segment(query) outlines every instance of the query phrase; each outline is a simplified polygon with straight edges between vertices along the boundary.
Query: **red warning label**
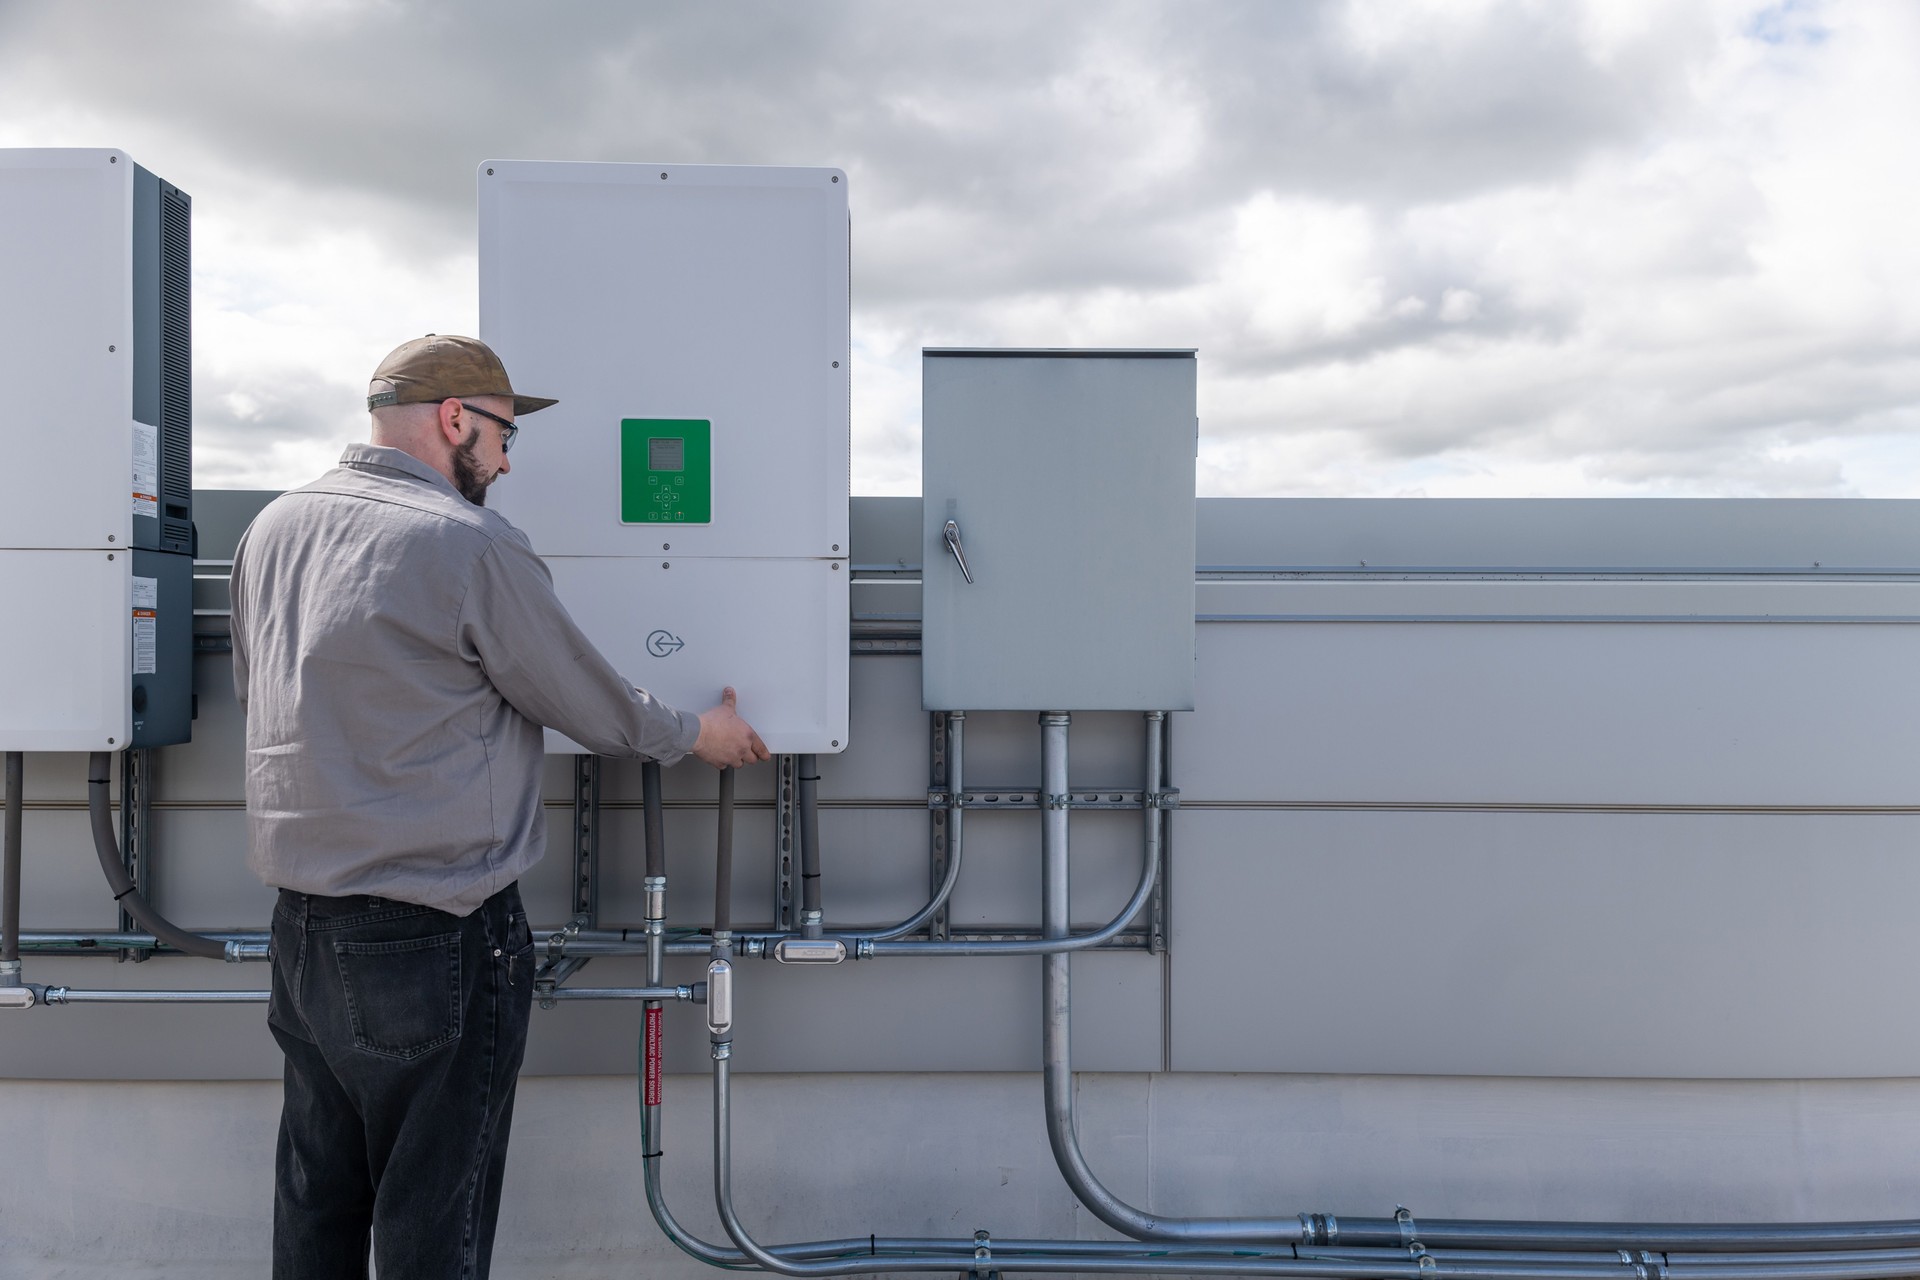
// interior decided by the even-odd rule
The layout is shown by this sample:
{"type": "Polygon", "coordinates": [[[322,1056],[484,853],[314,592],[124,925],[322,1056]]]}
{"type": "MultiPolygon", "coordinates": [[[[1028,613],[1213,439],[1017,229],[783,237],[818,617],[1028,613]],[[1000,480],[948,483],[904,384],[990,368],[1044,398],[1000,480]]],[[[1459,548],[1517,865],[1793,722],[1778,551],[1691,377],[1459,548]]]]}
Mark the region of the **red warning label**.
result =
{"type": "Polygon", "coordinates": [[[644,1105],[649,1106],[659,1106],[661,1101],[662,1008],[657,1005],[651,1005],[644,1010],[644,1034],[645,1056],[644,1079],[644,1105]]]}

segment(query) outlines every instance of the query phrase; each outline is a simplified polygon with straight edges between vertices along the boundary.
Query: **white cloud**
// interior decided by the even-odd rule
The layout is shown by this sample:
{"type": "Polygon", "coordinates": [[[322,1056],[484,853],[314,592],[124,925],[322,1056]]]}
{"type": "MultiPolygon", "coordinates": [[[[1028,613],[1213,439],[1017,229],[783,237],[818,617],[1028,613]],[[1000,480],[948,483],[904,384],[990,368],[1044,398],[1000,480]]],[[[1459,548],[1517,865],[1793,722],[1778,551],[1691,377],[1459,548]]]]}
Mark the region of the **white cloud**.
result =
{"type": "Polygon", "coordinates": [[[1201,351],[1202,493],[1918,494],[1920,242],[1906,227],[1920,194],[1908,133],[1920,113],[1920,11],[1907,0],[1323,0],[1195,6],[1128,0],[1095,9],[994,0],[957,10],[855,0],[834,3],[467,5],[452,25],[444,7],[400,0],[231,0],[194,6],[0,4],[0,145],[118,145],[195,196],[200,483],[275,486],[301,482],[361,430],[365,371],[400,338],[474,325],[473,165],[485,157],[836,164],[849,170],[854,214],[856,492],[916,489],[919,347],[963,343],[1195,346],[1201,351]]]}

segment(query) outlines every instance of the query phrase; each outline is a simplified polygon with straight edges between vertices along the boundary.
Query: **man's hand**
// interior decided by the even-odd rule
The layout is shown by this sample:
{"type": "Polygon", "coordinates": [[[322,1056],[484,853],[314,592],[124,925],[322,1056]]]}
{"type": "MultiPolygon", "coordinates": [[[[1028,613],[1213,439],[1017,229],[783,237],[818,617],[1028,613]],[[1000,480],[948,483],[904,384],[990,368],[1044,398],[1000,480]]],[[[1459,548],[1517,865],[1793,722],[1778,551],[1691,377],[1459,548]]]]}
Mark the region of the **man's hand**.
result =
{"type": "Polygon", "coordinates": [[[770,753],[752,726],[739,716],[736,709],[736,693],[732,687],[725,687],[720,705],[700,714],[700,733],[691,753],[699,759],[717,768],[739,767],[770,758],[770,753]]]}

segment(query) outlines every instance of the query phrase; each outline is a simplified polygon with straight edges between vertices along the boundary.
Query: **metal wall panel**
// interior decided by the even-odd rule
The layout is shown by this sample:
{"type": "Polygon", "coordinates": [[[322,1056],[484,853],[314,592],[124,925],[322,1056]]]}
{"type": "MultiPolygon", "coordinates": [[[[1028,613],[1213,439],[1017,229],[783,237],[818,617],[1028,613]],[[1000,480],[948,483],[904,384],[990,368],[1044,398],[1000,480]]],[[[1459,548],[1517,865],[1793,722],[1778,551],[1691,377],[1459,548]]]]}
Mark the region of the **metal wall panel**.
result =
{"type": "MultiPolygon", "coordinates": [[[[1077,1083],[1082,1145],[1097,1176],[1130,1202],[1163,1214],[1386,1216],[1403,1203],[1423,1222],[1430,1217],[1738,1221],[1895,1219],[1912,1212],[1912,1152],[1920,1140],[1920,1081],[1652,1082],[1177,1074],[1085,1075],[1077,1083]]],[[[947,1237],[984,1227],[994,1238],[1105,1239],[1108,1231],[1072,1199],[1047,1149],[1038,1079],[1031,1075],[736,1075],[734,1177],[740,1215],[762,1241],[887,1232],[947,1237]]],[[[12,1275],[31,1280],[126,1274],[134,1257],[148,1274],[246,1280],[268,1273],[277,1081],[222,1085],[16,1082],[0,1098],[0,1134],[12,1159],[0,1164],[1,1233],[12,1275]]],[[[714,1273],[670,1244],[638,1204],[636,1091],[630,1076],[521,1080],[492,1275],[507,1280],[616,1275],[698,1280],[714,1273]]],[[[709,1240],[725,1239],[714,1215],[707,1078],[669,1075],[664,1082],[664,1197],[680,1222],[709,1240]]]]}
{"type": "Polygon", "coordinates": [[[1178,877],[1172,912],[1171,1053],[1174,1070],[1713,1078],[1920,1076],[1920,1025],[1889,1013],[1920,1000],[1908,906],[1920,889],[1920,815],[1184,809],[1173,824],[1178,877]]]}
{"type": "Polygon", "coordinates": [[[1903,677],[1920,628],[1902,624],[1385,622],[1210,624],[1200,629],[1201,680],[1194,715],[1175,717],[1180,783],[1189,798],[1238,801],[1719,806],[1905,806],[1920,803],[1910,762],[1920,757],[1920,683],[1903,677]]]}
{"type": "MultiPolygon", "coordinates": [[[[1920,800],[1907,781],[1920,709],[1908,693],[1915,577],[1895,564],[1920,503],[1853,507],[1763,503],[1810,545],[1835,546],[1869,569],[1825,578],[1789,565],[1734,574],[1746,546],[1705,519],[1669,523],[1685,572],[1623,576],[1599,570],[1653,513],[1600,503],[1577,529],[1528,504],[1207,504],[1201,529],[1236,565],[1256,563],[1262,511],[1280,528],[1317,509],[1331,528],[1416,528],[1436,562],[1489,561],[1460,580],[1411,571],[1377,579],[1303,569],[1291,577],[1203,576],[1200,609],[1294,620],[1201,624],[1198,710],[1173,717],[1172,955],[1112,954],[1076,959],[1076,1036],[1082,1069],[1205,1070],[1676,1076],[1920,1074],[1920,1039],[1888,1012],[1910,996],[1905,919],[1920,800]],[[1534,519],[1548,524],[1551,572],[1518,573],[1534,519]]],[[[759,1070],[1020,1070],[1034,1065],[1037,962],[886,959],[815,972],[742,962],[742,1061],[759,1070]]],[[[896,648],[852,662],[853,751],[820,762],[828,921],[873,924],[909,914],[928,892],[928,722],[916,657],[896,648]]],[[[243,869],[239,718],[222,656],[197,657],[201,715],[193,744],[157,753],[155,896],[190,925],[264,925],[270,896],[243,869]]],[[[6,1015],[0,1074],[244,1076],[276,1070],[254,1013],[73,1007],[6,1015]],[[127,1050],[164,1026],[166,1053],[127,1050]]],[[[83,756],[35,753],[28,758],[26,926],[110,926],[115,916],[85,833],[83,756]]],[[[1038,843],[1032,810],[973,816],[955,925],[1006,928],[1037,920],[1038,843]]],[[[714,774],[689,764],[666,772],[674,924],[701,924],[710,909],[714,774]]],[[[627,1071],[634,1010],[571,1006],[536,1015],[533,1071],[627,1071]]],[[[1125,896],[1140,856],[1136,814],[1075,813],[1075,920],[1093,924],[1125,896]]],[[[629,924],[640,917],[638,764],[603,764],[602,920],[629,924]]],[[[895,615],[912,591],[922,529],[909,498],[855,505],[856,561],[895,615]]],[[[972,712],[966,721],[968,789],[1036,785],[1040,736],[1033,712],[972,712]]],[[[264,967],[168,959],[141,965],[28,957],[29,980],[102,985],[265,985],[264,967]]],[[[774,857],[771,769],[742,776],[735,911],[740,922],[770,919],[774,857]]],[[[1142,757],[1138,714],[1076,713],[1070,736],[1074,787],[1137,787],[1142,757]]],[[[554,758],[545,776],[551,853],[523,885],[535,918],[553,924],[570,913],[572,760],[554,758]]],[[[695,1011],[676,1009],[669,1027],[676,1070],[702,1066],[695,1011]]],[[[637,982],[638,963],[597,960],[579,982],[637,982]]],[[[1769,557],[1768,521],[1731,511],[1731,527],[1769,557]]],[[[1321,551],[1300,531],[1301,559],[1321,551]]]]}
{"type": "Polygon", "coordinates": [[[1198,563],[1203,568],[1263,566],[1391,572],[1412,569],[1661,573],[1785,572],[1834,574],[1920,569],[1920,507],[1910,500],[1814,499],[1413,499],[1209,498],[1202,503],[1198,563]]]}

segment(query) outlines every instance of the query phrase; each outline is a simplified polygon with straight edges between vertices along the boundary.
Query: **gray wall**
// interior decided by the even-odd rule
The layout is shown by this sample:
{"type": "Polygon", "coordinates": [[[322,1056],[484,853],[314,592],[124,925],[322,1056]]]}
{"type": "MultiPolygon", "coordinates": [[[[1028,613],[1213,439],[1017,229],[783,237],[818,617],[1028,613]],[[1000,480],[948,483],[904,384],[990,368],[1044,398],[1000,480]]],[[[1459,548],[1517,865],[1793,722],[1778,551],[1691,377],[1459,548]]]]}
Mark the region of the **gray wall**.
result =
{"type": "MultiPolygon", "coordinates": [[[[1908,678],[1920,614],[1920,510],[1907,503],[1219,501],[1201,503],[1196,710],[1174,716],[1170,954],[1093,954],[1075,960],[1076,1064],[1087,1071],[1305,1072],[1686,1078],[1825,1078],[1920,1076],[1920,1023],[1880,1014],[1916,996],[1903,904],[1920,891],[1920,790],[1909,781],[1920,744],[1920,685],[1908,678]]],[[[1005,1072],[1038,1067],[1036,961],[881,959],[810,971],[750,961],[741,973],[736,1064],[746,1072],[1005,1072]]],[[[911,913],[927,890],[927,739],[916,656],[868,648],[854,655],[852,748],[822,761],[827,914],[833,923],[876,923],[911,913]]],[[[221,654],[198,657],[200,716],[192,744],[159,754],[157,901],[189,927],[263,927],[271,896],[244,871],[239,721],[221,654]]],[[[265,1078],[278,1071],[259,1007],[159,1010],[95,1005],[4,1014],[0,1075],[53,1078],[265,1078]]],[[[24,916],[28,928],[110,927],[115,919],[87,841],[80,756],[29,756],[24,916]]],[[[955,924],[1030,928],[1037,919],[1037,818],[1017,812],[973,816],[955,924]]],[[[918,500],[855,501],[856,635],[911,622],[917,610],[918,500]]],[[[537,1014],[530,1073],[591,1075],[631,1070],[635,1010],[579,1003],[537,1014]]],[[[708,914],[712,773],[695,763],[669,771],[673,924],[701,924],[708,914]]],[[[1094,924],[1123,901],[1138,862],[1138,821],[1122,813],[1076,814],[1074,917],[1094,924]]],[[[78,986],[265,986],[265,967],[163,958],[141,965],[29,957],[29,980],[78,986]]],[[[608,764],[602,920],[639,919],[638,765],[608,764]]],[[[1037,785],[1038,735],[1031,713],[978,713],[969,718],[968,784],[1037,785]]],[[[1075,717],[1074,786],[1138,787],[1142,760],[1137,716],[1104,712],[1075,717]]],[[[744,778],[735,917],[766,920],[773,891],[768,769],[744,778]]],[[[533,916],[552,924],[568,915],[568,761],[549,767],[550,857],[525,883],[533,916]]],[[[204,631],[221,627],[220,558],[262,495],[201,494],[204,631]]],[[[598,960],[577,981],[589,986],[639,982],[638,962],[598,960]]],[[[702,1070],[699,1036],[673,1036],[669,1069],[702,1070]]]]}

